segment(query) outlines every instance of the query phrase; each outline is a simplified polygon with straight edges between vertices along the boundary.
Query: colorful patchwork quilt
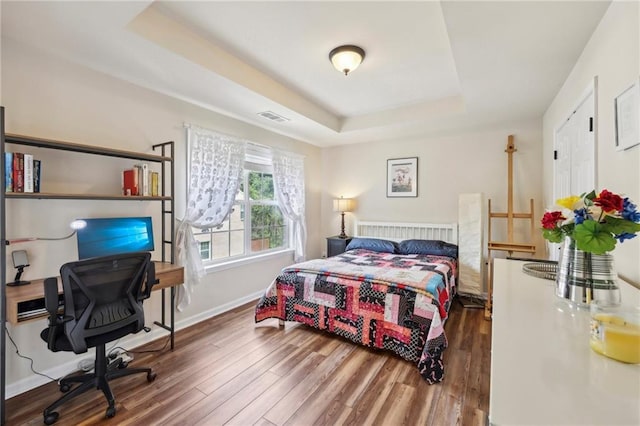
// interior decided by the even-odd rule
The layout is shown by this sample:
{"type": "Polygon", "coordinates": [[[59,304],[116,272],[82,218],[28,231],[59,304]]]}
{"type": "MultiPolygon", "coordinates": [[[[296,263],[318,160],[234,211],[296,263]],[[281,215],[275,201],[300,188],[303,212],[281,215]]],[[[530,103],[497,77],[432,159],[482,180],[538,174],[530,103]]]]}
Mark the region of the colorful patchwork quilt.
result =
{"type": "Polygon", "coordinates": [[[457,260],[449,257],[428,255],[404,255],[376,252],[360,249],[325,259],[316,259],[296,264],[284,269],[268,288],[256,307],[255,322],[270,318],[277,318],[288,321],[295,321],[336,334],[366,346],[389,350],[407,360],[416,363],[421,376],[429,383],[441,382],[445,373],[441,355],[448,344],[443,327],[455,289],[457,260]]]}

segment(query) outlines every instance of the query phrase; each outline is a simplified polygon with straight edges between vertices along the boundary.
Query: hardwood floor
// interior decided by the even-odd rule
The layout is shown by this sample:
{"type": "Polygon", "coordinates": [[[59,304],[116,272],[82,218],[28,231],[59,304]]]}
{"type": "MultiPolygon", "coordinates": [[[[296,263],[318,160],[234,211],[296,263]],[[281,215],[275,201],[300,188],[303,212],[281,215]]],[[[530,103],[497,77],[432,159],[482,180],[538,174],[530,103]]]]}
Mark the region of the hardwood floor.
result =
{"type": "MultiPolygon", "coordinates": [[[[445,353],[445,379],[441,384],[429,385],[420,378],[415,365],[382,351],[371,350],[295,323],[286,323],[285,329],[278,329],[277,320],[267,320],[255,325],[253,316],[254,302],[177,332],[175,350],[136,354],[131,366],[151,366],[159,375],[153,383],[148,383],[143,375],[130,376],[111,382],[116,401],[117,415],[111,419],[104,419],[107,404],[101,392],[92,390],[60,407],[58,425],[116,424],[121,425],[366,425],[484,425],[488,414],[491,323],[483,320],[483,309],[465,309],[455,300],[445,327],[450,344],[445,353]]],[[[43,425],[42,410],[60,395],[57,384],[52,382],[6,401],[7,425],[43,425]]],[[[141,347],[136,351],[159,349],[166,342],[162,339],[141,347]]]]}

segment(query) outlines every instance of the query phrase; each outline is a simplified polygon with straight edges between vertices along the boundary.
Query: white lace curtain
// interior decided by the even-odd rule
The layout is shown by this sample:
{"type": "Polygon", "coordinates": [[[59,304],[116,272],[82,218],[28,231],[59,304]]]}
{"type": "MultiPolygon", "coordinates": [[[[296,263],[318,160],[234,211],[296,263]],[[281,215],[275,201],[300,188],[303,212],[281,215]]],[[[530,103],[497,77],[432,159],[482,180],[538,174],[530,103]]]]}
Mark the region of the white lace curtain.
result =
{"type": "Polygon", "coordinates": [[[242,179],[246,145],[244,140],[191,126],[188,130],[189,154],[189,167],[188,198],[186,210],[183,220],[179,223],[176,236],[176,250],[178,262],[186,268],[186,281],[178,290],[178,310],[182,310],[190,303],[193,286],[198,283],[205,273],[197,243],[193,235],[192,228],[208,228],[220,225],[228,215],[232,207],[242,179]]]}
{"type": "Polygon", "coordinates": [[[295,262],[305,260],[306,231],[305,214],[304,158],[298,155],[275,149],[272,149],[272,156],[275,195],[279,205],[284,215],[293,222],[293,235],[295,251],[295,262]]]}

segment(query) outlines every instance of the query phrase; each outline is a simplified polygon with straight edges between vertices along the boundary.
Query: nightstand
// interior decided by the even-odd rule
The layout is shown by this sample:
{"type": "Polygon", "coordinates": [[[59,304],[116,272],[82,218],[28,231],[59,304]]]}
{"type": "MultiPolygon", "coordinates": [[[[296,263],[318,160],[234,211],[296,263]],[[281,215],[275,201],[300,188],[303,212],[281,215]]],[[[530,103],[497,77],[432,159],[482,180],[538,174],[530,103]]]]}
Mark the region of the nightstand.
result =
{"type": "Polygon", "coordinates": [[[335,236],[327,237],[327,257],[335,256],[343,253],[349,243],[352,239],[352,237],[342,238],[335,236]]]}

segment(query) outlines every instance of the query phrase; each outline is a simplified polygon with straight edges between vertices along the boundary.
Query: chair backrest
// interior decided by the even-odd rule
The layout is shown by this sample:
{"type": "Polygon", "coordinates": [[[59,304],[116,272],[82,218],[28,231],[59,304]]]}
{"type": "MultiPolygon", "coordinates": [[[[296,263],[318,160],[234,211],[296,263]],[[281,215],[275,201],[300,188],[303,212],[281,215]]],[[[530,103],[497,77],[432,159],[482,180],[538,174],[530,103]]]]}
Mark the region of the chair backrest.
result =
{"type": "Polygon", "coordinates": [[[66,335],[75,353],[85,353],[88,347],[92,347],[112,341],[131,333],[136,333],[144,327],[144,313],[141,300],[149,296],[150,287],[155,283],[154,265],[148,252],[136,252],[85,259],[64,264],[60,270],[62,280],[64,299],[64,315],[71,319],[64,324],[66,335]]]}

